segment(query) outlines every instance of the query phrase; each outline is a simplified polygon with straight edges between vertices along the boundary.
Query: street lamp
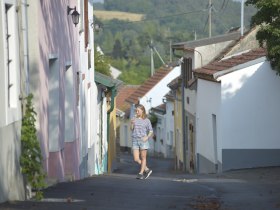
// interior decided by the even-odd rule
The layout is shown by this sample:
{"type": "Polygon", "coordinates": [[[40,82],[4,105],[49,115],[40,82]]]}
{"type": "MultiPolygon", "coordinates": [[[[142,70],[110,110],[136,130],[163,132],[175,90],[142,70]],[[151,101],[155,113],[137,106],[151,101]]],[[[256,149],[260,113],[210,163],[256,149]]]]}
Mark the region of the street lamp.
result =
{"type": "Polygon", "coordinates": [[[72,20],[75,26],[76,28],[76,26],[79,22],[79,18],[80,14],[76,11],[76,7],[72,8],[71,9],[68,5],[67,7],[67,15],[69,15],[72,10],[74,10],[71,14],[72,20]]]}

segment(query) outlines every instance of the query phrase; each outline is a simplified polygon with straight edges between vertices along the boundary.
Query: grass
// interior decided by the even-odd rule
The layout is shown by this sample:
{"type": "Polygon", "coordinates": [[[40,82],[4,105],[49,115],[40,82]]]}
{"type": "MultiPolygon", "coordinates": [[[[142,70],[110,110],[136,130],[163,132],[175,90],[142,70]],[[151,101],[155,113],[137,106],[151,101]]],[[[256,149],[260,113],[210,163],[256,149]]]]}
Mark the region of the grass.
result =
{"type": "Polygon", "coordinates": [[[110,20],[114,19],[130,21],[138,21],[142,20],[145,16],[146,15],[133,13],[126,12],[112,11],[108,11],[96,10],[95,12],[94,10],[94,14],[98,19],[105,20],[110,20]]]}

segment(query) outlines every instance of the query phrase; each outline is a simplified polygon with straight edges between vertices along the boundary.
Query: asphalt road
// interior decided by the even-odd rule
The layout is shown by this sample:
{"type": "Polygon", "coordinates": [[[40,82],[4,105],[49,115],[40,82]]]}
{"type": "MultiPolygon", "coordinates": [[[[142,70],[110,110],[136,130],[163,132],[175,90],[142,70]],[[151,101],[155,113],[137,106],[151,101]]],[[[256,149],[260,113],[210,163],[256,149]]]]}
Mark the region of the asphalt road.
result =
{"type": "Polygon", "coordinates": [[[26,201],[8,202],[0,205],[0,210],[18,210],[22,209],[37,210],[67,210],[155,210],[187,210],[189,209],[206,210],[280,210],[280,168],[264,168],[233,171],[221,174],[214,174],[194,175],[174,172],[172,160],[153,159],[149,157],[149,164],[153,171],[152,175],[147,180],[139,180],[135,179],[138,170],[138,166],[132,162],[132,156],[127,154],[122,155],[114,173],[112,174],[91,177],[83,180],[73,182],[61,183],[48,188],[44,192],[44,199],[41,201],[26,201]]]}

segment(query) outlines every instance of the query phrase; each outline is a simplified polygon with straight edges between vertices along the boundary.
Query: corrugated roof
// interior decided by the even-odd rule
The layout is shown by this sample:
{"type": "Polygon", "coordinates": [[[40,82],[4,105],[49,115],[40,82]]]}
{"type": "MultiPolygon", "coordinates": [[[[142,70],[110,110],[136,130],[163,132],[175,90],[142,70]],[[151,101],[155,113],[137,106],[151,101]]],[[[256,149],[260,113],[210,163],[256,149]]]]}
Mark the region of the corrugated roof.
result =
{"type": "Polygon", "coordinates": [[[111,88],[115,86],[116,87],[117,87],[122,84],[122,81],[115,79],[112,78],[106,75],[102,74],[98,72],[93,73],[95,74],[95,82],[103,85],[109,88],[111,88]]]}
{"type": "Polygon", "coordinates": [[[174,67],[166,67],[164,66],[157,70],[152,77],[148,78],[137,90],[128,97],[126,101],[130,103],[137,104],[139,99],[140,98],[142,97],[149,91],[166,76],[173,68],[174,67]]]}

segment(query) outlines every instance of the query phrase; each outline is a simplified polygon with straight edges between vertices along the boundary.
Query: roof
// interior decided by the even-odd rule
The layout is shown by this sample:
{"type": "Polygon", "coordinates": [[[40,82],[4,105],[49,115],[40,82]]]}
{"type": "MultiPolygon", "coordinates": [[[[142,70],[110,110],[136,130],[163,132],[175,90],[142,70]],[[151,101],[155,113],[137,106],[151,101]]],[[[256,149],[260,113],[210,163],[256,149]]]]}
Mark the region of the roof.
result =
{"type": "Polygon", "coordinates": [[[169,91],[164,97],[166,98],[166,100],[170,101],[174,101],[175,99],[175,97],[173,93],[171,92],[173,91],[169,91]]]}
{"type": "Polygon", "coordinates": [[[181,79],[182,81],[182,76],[181,75],[177,77],[169,82],[167,86],[171,89],[174,90],[180,87],[181,79]]]}
{"type": "Polygon", "coordinates": [[[128,97],[140,86],[136,85],[122,85],[124,86],[120,87],[116,98],[116,105],[117,109],[118,109],[125,112],[126,110],[130,108],[130,104],[127,102],[126,101],[127,97],[128,97]]]}
{"type": "Polygon", "coordinates": [[[191,41],[176,43],[175,42],[172,46],[172,49],[177,50],[184,50],[186,49],[198,47],[207,45],[214,44],[221,42],[236,40],[238,40],[240,37],[240,32],[233,32],[235,33],[231,33],[217,36],[209,38],[207,38],[191,41]]]}
{"type": "Polygon", "coordinates": [[[214,77],[214,74],[231,68],[257,59],[266,56],[266,50],[263,48],[257,48],[259,49],[254,49],[243,53],[238,55],[236,55],[226,59],[226,58],[219,61],[215,61],[201,68],[196,69],[193,71],[196,76],[204,79],[216,81],[214,77]]]}
{"type": "Polygon", "coordinates": [[[151,111],[157,113],[161,114],[165,114],[166,112],[166,104],[164,103],[162,104],[158,105],[160,106],[154,107],[152,108],[151,111]]]}
{"type": "Polygon", "coordinates": [[[148,92],[165,77],[169,73],[173,70],[173,67],[167,66],[169,67],[163,66],[155,72],[153,76],[149,78],[133,93],[128,97],[126,101],[130,103],[137,104],[139,99],[140,98],[142,97],[148,92]]]}
{"type": "Polygon", "coordinates": [[[121,85],[122,83],[122,81],[115,79],[112,78],[106,75],[102,74],[98,72],[93,73],[95,74],[95,81],[96,83],[101,84],[109,88],[117,87],[121,85]]]}

